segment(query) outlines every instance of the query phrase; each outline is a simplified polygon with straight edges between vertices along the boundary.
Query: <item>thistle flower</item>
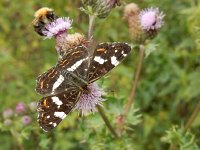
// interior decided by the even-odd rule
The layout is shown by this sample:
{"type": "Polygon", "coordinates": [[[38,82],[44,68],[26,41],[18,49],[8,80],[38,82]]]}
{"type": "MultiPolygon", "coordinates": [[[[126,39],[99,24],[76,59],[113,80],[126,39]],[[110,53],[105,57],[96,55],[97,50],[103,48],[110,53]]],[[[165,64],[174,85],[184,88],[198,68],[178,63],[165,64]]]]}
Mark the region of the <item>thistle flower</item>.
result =
{"type": "Polygon", "coordinates": [[[126,6],[124,10],[124,18],[128,21],[129,29],[129,33],[131,38],[135,41],[141,43],[143,43],[146,38],[155,36],[157,32],[162,26],[164,22],[163,21],[164,16],[163,12],[160,12],[158,8],[148,8],[141,11],[140,10],[136,4],[132,3],[126,6]]]}
{"type": "Polygon", "coordinates": [[[88,85],[88,93],[83,93],[80,98],[80,99],[77,104],[75,108],[76,109],[80,112],[81,115],[85,115],[89,113],[97,111],[96,110],[96,106],[98,105],[102,106],[102,101],[104,101],[104,99],[102,99],[102,96],[105,94],[99,87],[96,83],[91,83],[93,84],[88,85]]]}
{"type": "Polygon", "coordinates": [[[3,114],[3,118],[8,118],[13,115],[13,110],[9,108],[5,110],[4,109],[2,116],[3,114]]]}
{"type": "Polygon", "coordinates": [[[22,120],[23,125],[27,125],[31,123],[32,121],[31,117],[29,116],[24,116],[23,115],[22,120]]]}
{"type": "Polygon", "coordinates": [[[12,124],[12,120],[8,119],[4,120],[3,124],[6,126],[8,126],[12,124]]]}
{"type": "Polygon", "coordinates": [[[70,19],[66,17],[61,17],[63,18],[59,18],[54,21],[49,23],[45,26],[45,30],[43,30],[43,33],[46,38],[49,38],[56,37],[63,34],[63,33],[66,34],[66,31],[69,29],[71,29],[72,21],[71,19],[70,21],[70,19]]]}
{"type": "Polygon", "coordinates": [[[16,112],[19,114],[24,114],[22,113],[26,112],[26,105],[23,103],[21,102],[17,104],[16,107],[16,112]]]}
{"type": "Polygon", "coordinates": [[[163,19],[165,15],[164,14],[164,13],[159,11],[159,8],[149,8],[142,10],[139,15],[140,23],[142,28],[148,35],[152,37],[153,36],[157,33],[158,30],[162,27],[164,23],[163,19]]]}
{"type": "Polygon", "coordinates": [[[81,10],[85,12],[85,13],[90,15],[94,15],[100,18],[104,18],[108,16],[108,15],[112,9],[113,8],[118,4],[119,4],[119,0],[82,0],[82,2],[85,8],[81,8],[81,10]]]}
{"type": "Polygon", "coordinates": [[[30,110],[35,111],[37,110],[37,102],[31,102],[30,104],[29,102],[29,106],[30,110]]]}

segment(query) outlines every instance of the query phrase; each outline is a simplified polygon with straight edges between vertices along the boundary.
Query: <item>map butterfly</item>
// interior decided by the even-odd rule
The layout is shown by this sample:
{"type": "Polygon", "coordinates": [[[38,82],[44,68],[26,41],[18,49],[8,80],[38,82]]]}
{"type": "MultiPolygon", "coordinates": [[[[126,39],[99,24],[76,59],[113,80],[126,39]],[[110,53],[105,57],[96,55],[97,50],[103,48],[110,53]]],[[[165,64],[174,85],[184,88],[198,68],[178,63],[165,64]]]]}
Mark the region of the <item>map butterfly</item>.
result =
{"type": "Polygon", "coordinates": [[[67,114],[71,112],[76,105],[82,93],[87,93],[87,86],[91,83],[97,80],[103,76],[120,63],[127,55],[131,50],[130,46],[126,43],[113,42],[115,43],[103,43],[98,45],[95,50],[93,56],[90,56],[87,48],[81,45],[67,51],[67,53],[59,60],[57,64],[46,72],[40,75],[37,79],[36,89],[37,93],[45,96],[39,102],[37,107],[38,113],[38,121],[41,128],[45,131],[50,131],[54,128],[65,118],[67,114]]]}

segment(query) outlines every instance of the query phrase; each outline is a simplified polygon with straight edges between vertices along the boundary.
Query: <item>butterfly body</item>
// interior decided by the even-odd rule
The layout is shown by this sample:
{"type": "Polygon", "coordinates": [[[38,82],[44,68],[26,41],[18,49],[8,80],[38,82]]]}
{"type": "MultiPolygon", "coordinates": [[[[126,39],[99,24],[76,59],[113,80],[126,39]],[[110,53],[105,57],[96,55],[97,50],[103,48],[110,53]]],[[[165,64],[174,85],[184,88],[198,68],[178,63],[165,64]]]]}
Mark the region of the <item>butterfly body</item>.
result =
{"type": "Polygon", "coordinates": [[[46,72],[39,76],[37,80],[36,90],[40,95],[47,95],[41,99],[38,104],[38,119],[40,127],[45,131],[49,131],[56,127],[66,116],[69,113],[73,110],[82,94],[86,94],[90,92],[87,86],[99,79],[111,70],[121,62],[127,55],[131,50],[130,46],[125,43],[104,43],[98,45],[94,52],[93,56],[90,56],[87,48],[80,45],[75,48],[70,50],[59,60],[57,64],[46,72]]]}

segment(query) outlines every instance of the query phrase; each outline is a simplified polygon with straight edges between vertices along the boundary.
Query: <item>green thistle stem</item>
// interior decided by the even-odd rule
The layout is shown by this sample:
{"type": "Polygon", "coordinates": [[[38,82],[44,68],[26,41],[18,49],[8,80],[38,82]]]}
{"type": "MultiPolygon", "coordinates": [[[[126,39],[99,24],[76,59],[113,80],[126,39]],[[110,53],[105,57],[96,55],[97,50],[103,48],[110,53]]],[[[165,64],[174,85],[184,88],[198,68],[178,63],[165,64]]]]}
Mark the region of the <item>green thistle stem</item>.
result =
{"type": "Polygon", "coordinates": [[[119,137],[114,129],[110,123],[106,115],[105,116],[105,112],[104,112],[102,107],[98,105],[97,108],[102,118],[105,123],[105,124],[108,128],[115,138],[119,138],[119,137]]]}
{"type": "MultiPolygon", "coordinates": [[[[102,118],[105,123],[105,124],[113,135],[114,137],[118,138],[118,136],[111,124],[108,119],[104,112],[102,107],[101,106],[97,106],[97,108],[102,118]]],[[[93,36],[94,24],[96,16],[94,15],[89,15],[89,22],[88,35],[88,39],[92,41],[91,42],[90,47],[92,47],[93,42],[92,40],[93,36]]]]}
{"type": "Polygon", "coordinates": [[[122,117],[122,122],[119,126],[118,131],[118,135],[121,135],[125,121],[129,112],[130,112],[131,107],[134,101],[134,98],[136,90],[140,76],[140,74],[142,66],[144,55],[144,45],[140,45],[139,50],[139,58],[136,70],[136,74],[132,87],[129,98],[128,97],[128,101],[126,105],[125,106],[124,113],[122,117]]]}
{"type": "Polygon", "coordinates": [[[94,15],[89,15],[89,22],[88,35],[88,39],[92,39],[94,27],[94,24],[96,16],[94,15]]]}
{"type": "Polygon", "coordinates": [[[186,131],[190,128],[192,124],[198,115],[198,114],[200,111],[200,99],[196,107],[188,121],[185,126],[184,129],[186,131]]]}
{"type": "Polygon", "coordinates": [[[124,116],[127,117],[128,113],[129,113],[133,102],[134,102],[134,98],[136,90],[140,76],[141,68],[142,68],[142,64],[144,56],[144,46],[142,45],[140,45],[139,52],[139,58],[136,71],[136,74],[133,84],[129,98],[127,103],[125,107],[124,116]]]}
{"type": "MultiPolygon", "coordinates": [[[[197,105],[192,114],[188,120],[185,126],[184,127],[184,132],[185,132],[190,128],[192,124],[195,120],[198,115],[198,114],[200,111],[200,99],[197,105]]],[[[177,147],[176,146],[175,144],[171,144],[169,150],[173,150],[177,147]]]]}

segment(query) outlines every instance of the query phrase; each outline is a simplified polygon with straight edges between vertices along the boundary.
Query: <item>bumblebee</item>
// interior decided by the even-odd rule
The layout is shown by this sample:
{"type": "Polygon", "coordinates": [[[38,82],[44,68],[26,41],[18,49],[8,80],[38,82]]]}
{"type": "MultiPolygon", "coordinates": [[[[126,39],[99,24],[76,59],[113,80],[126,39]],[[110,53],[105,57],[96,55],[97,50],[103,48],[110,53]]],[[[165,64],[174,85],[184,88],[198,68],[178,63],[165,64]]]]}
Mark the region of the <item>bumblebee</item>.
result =
{"type": "Polygon", "coordinates": [[[39,35],[44,36],[43,32],[42,32],[44,29],[46,24],[51,22],[58,18],[55,14],[54,10],[46,7],[44,7],[36,11],[34,17],[35,15],[35,17],[32,23],[35,31],[35,33],[36,31],[39,35]]]}

